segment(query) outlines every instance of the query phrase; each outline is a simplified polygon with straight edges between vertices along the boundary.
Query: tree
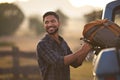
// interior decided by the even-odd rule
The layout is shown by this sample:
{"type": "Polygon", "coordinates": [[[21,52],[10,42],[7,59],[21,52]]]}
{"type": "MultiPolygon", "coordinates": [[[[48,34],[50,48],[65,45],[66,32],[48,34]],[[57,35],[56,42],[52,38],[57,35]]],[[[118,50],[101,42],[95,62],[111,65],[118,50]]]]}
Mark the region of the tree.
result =
{"type": "Polygon", "coordinates": [[[38,35],[46,31],[44,31],[44,30],[42,21],[40,20],[38,16],[32,16],[28,18],[29,22],[29,28],[33,30],[33,32],[34,30],[37,35],[38,35]]]}
{"type": "Polygon", "coordinates": [[[61,26],[65,26],[68,18],[62,11],[58,9],[56,12],[59,16],[60,18],[61,26]]]}
{"type": "Polygon", "coordinates": [[[10,35],[14,33],[19,27],[19,26],[22,22],[24,18],[24,15],[20,8],[16,5],[12,3],[1,3],[0,6],[0,36],[5,35],[10,35]]]}
{"type": "Polygon", "coordinates": [[[65,15],[62,11],[58,9],[57,11],[56,9],[56,12],[59,16],[61,24],[60,31],[61,34],[63,30],[63,26],[65,26],[67,22],[68,16],[65,15]]]}
{"type": "Polygon", "coordinates": [[[89,22],[97,19],[101,19],[102,17],[102,12],[104,11],[100,10],[98,11],[94,11],[83,16],[86,18],[86,22],[89,22]]]}

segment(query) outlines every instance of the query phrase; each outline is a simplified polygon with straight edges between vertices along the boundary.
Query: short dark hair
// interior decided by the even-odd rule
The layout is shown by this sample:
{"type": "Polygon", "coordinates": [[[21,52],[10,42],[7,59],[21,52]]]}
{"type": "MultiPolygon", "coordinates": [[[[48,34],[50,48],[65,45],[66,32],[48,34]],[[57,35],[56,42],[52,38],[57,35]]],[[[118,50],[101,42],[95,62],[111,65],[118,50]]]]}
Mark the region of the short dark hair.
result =
{"type": "Polygon", "coordinates": [[[50,11],[46,12],[43,16],[43,22],[45,18],[45,17],[51,15],[53,15],[59,22],[59,15],[56,13],[52,11],[50,11]]]}

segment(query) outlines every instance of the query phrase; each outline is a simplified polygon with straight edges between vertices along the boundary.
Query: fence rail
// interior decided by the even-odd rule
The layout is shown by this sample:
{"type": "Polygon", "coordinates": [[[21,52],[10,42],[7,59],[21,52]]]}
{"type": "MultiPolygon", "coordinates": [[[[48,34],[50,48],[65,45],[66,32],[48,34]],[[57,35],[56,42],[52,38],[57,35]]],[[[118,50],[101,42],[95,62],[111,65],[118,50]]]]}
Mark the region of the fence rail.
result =
{"type": "Polygon", "coordinates": [[[8,64],[5,62],[10,62],[5,60],[5,59],[2,58],[9,57],[7,56],[12,57],[12,64],[11,62],[12,67],[8,66],[4,68],[5,67],[1,67],[2,66],[4,65],[0,64],[1,65],[0,67],[0,80],[40,80],[40,74],[38,64],[36,63],[37,64],[33,63],[36,61],[37,63],[37,61],[36,54],[35,52],[28,52],[18,51],[20,50],[16,47],[13,47],[12,51],[0,51],[0,62],[5,63],[3,64],[8,64]],[[20,60],[21,58],[28,59],[26,62],[24,61],[24,65],[26,63],[26,65],[22,66],[20,64],[20,60]],[[27,61],[31,62],[29,61],[34,60],[30,63],[32,64],[34,65],[27,65],[28,62],[27,61]],[[8,76],[8,74],[12,74],[12,76],[8,76]]]}

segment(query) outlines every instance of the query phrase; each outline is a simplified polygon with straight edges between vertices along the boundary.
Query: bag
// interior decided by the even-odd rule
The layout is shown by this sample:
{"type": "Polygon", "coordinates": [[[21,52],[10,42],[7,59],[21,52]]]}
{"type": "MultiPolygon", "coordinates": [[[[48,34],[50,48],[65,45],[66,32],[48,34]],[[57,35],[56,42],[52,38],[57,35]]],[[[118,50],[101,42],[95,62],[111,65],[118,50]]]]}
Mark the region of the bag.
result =
{"type": "Polygon", "coordinates": [[[107,19],[102,19],[104,20],[96,20],[89,23],[84,26],[83,33],[84,39],[85,39],[91,43],[91,44],[95,46],[99,46],[103,48],[114,47],[116,46],[116,42],[119,42],[117,40],[119,39],[120,33],[120,27],[118,25],[111,21],[107,19]]]}

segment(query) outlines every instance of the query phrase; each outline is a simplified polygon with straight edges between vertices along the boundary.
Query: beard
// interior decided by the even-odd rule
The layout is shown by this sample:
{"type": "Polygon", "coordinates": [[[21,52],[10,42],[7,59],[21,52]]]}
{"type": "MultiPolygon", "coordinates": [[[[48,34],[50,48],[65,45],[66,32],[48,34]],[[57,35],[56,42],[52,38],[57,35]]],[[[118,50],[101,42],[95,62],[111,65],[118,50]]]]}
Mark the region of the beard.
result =
{"type": "Polygon", "coordinates": [[[58,28],[54,26],[52,27],[50,27],[46,30],[48,34],[52,35],[58,32],[58,28]]]}

